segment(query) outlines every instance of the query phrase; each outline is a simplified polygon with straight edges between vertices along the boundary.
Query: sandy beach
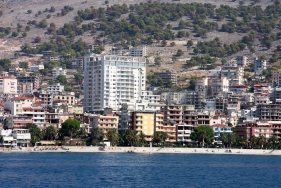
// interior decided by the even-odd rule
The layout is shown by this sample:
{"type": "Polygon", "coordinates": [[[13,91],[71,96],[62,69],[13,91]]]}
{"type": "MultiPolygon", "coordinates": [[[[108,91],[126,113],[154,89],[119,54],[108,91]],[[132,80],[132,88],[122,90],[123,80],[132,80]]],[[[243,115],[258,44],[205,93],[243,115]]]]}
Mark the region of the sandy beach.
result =
{"type": "Polygon", "coordinates": [[[281,155],[281,150],[261,149],[234,149],[226,148],[228,149],[222,148],[169,148],[151,147],[153,148],[147,147],[105,147],[105,149],[100,147],[88,146],[67,146],[63,149],[60,147],[49,147],[44,146],[40,147],[37,147],[36,151],[33,147],[23,148],[18,150],[14,149],[10,150],[1,148],[0,152],[78,152],[87,152],[92,153],[90,152],[101,153],[129,153],[158,154],[156,153],[163,154],[225,154],[246,155],[281,155]]]}

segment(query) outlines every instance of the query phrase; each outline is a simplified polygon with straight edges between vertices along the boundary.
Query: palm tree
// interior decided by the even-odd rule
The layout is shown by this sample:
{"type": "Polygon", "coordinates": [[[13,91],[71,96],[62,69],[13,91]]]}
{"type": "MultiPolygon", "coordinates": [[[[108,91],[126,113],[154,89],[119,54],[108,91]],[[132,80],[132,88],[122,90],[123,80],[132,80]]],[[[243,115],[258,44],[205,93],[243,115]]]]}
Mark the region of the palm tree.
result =
{"type": "Polygon", "coordinates": [[[228,145],[227,135],[224,133],[220,134],[220,138],[219,136],[220,141],[224,144],[223,145],[228,147],[227,143],[228,145]]]}
{"type": "Polygon", "coordinates": [[[119,134],[118,136],[117,130],[113,128],[114,129],[109,129],[107,133],[106,134],[107,139],[109,140],[112,146],[114,146],[118,140],[119,134]]]}
{"type": "Polygon", "coordinates": [[[266,141],[265,137],[262,135],[257,138],[257,142],[260,148],[262,149],[264,144],[266,141]]]}
{"type": "Polygon", "coordinates": [[[153,140],[152,138],[153,143],[159,144],[162,140],[161,137],[161,132],[160,131],[156,131],[155,133],[154,131],[153,140]]]}
{"type": "Polygon", "coordinates": [[[274,149],[276,144],[278,143],[278,138],[275,136],[273,136],[268,139],[268,143],[269,143],[271,147],[272,145],[272,149],[274,149]]]}
{"type": "Polygon", "coordinates": [[[136,131],[135,130],[127,129],[124,136],[127,141],[128,141],[129,145],[130,145],[132,146],[137,144],[138,140],[138,136],[136,131]]]}
{"type": "Polygon", "coordinates": [[[161,132],[161,138],[164,145],[165,145],[165,142],[168,137],[168,136],[167,132],[161,132]]]}
{"type": "Polygon", "coordinates": [[[253,148],[254,148],[257,142],[257,138],[253,135],[249,138],[249,141],[252,149],[253,148]]]}
{"type": "Polygon", "coordinates": [[[231,146],[234,142],[235,144],[236,139],[236,135],[233,133],[229,133],[231,134],[227,134],[227,138],[230,149],[231,147],[231,146]]]}
{"type": "Polygon", "coordinates": [[[146,143],[146,136],[142,131],[139,135],[139,140],[142,146],[146,143]]]}
{"type": "Polygon", "coordinates": [[[56,138],[57,132],[56,128],[53,126],[48,126],[44,131],[44,139],[49,140],[54,140],[56,138]]]}
{"type": "Polygon", "coordinates": [[[103,141],[105,135],[101,129],[99,128],[95,128],[93,129],[92,130],[90,136],[92,140],[96,140],[101,142],[102,141],[103,141]]]}

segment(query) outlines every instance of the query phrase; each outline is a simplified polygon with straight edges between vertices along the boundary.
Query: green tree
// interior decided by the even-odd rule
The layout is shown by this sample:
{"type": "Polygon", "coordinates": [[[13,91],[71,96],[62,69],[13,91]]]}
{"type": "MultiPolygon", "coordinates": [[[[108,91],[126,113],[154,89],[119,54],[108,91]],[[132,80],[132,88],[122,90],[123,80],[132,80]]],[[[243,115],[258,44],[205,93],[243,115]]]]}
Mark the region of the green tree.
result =
{"type": "Polygon", "coordinates": [[[26,26],[25,29],[26,31],[30,31],[30,26],[26,26]]]}
{"type": "Polygon", "coordinates": [[[251,149],[255,148],[255,147],[257,144],[257,139],[253,134],[249,139],[250,148],[253,148],[251,149]]]}
{"type": "Polygon", "coordinates": [[[206,142],[207,145],[210,145],[214,139],[214,133],[213,129],[209,126],[199,126],[194,129],[194,132],[192,132],[190,138],[193,140],[198,142],[198,145],[202,145],[202,147],[204,147],[206,142]]]}
{"type": "Polygon", "coordinates": [[[25,32],[24,33],[23,31],[22,36],[24,39],[27,35],[27,33],[25,32]]]}
{"type": "Polygon", "coordinates": [[[34,38],[34,43],[40,43],[41,42],[41,38],[42,37],[38,36],[34,38]]]}
{"type": "Polygon", "coordinates": [[[227,134],[225,133],[220,135],[220,139],[224,145],[228,148],[228,147],[232,148],[230,147],[236,142],[237,138],[237,136],[233,133],[231,133],[227,134]]]}
{"type": "Polygon", "coordinates": [[[57,132],[56,128],[53,126],[48,126],[44,131],[44,139],[49,140],[54,140],[56,138],[57,132]]]}
{"type": "Polygon", "coordinates": [[[193,46],[193,41],[192,40],[188,40],[187,45],[188,49],[189,48],[193,46]]]}
{"type": "Polygon", "coordinates": [[[41,131],[36,124],[27,124],[26,127],[27,130],[28,128],[31,135],[31,141],[32,145],[35,145],[35,143],[40,141],[42,138],[42,133],[41,131]]]}
{"type": "Polygon", "coordinates": [[[48,11],[51,12],[55,12],[55,7],[51,6],[50,10],[48,11]]]}
{"type": "Polygon", "coordinates": [[[266,143],[266,138],[262,135],[257,138],[257,143],[260,149],[261,148],[262,149],[263,148],[265,143],[266,143]]]}
{"type": "Polygon", "coordinates": [[[184,54],[182,50],[180,49],[178,49],[176,55],[177,56],[179,57],[183,55],[184,54]]]}
{"type": "Polygon", "coordinates": [[[12,33],[12,37],[16,37],[20,34],[19,33],[15,31],[13,32],[12,33]]]}
{"type": "Polygon", "coordinates": [[[130,146],[137,146],[137,145],[139,138],[136,131],[135,130],[127,129],[124,135],[124,137],[130,146]]]}
{"type": "Polygon", "coordinates": [[[167,42],[164,38],[164,40],[163,41],[162,39],[161,46],[164,47],[167,45],[167,42]]]}
{"type": "Polygon", "coordinates": [[[193,90],[195,90],[196,82],[198,78],[196,76],[192,76],[189,82],[189,86],[188,89],[193,90]]]}
{"type": "Polygon", "coordinates": [[[68,86],[65,86],[64,89],[64,91],[69,92],[73,91],[72,90],[72,87],[68,86]]]}
{"type": "Polygon", "coordinates": [[[143,146],[147,141],[146,140],[146,136],[142,131],[139,135],[139,141],[141,146],[143,146]]]}
{"type": "Polygon", "coordinates": [[[67,79],[65,75],[59,75],[58,77],[57,75],[56,81],[61,84],[63,85],[67,85],[68,81],[67,83],[67,79]]]}
{"type": "Polygon", "coordinates": [[[19,67],[24,69],[28,69],[29,65],[28,67],[28,62],[20,62],[19,65],[19,67]]]}
{"type": "Polygon", "coordinates": [[[168,134],[165,132],[160,131],[156,131],[153,136],[153,140],[152,138],[153,143],[160,144],[158,143],[163,143],[163,145],[168,137],[168,134]]]}
{"type": "Polygon", "coordinates": [[[154,61],[156,66],[160,66],[161,64],[161,56],[160,58],[159,56],[155,58],[154,61]]]}
{"type": "Polygon", "coordinates": [[[84,78],[82,74],[79,73],[75,73],[74,76],[74,80],[75,80],[77,84],[81,84],[84,78]]]}
{"type": "Polygon", "coordinates": [[[32,10],[28,10],[27,13],[30,14],[32,13],[32,10]]]}
{"type": "Polygon", "coordinates": [[[105,50],[103,46],[99,46],[95,48],[94,48],[93,52],[96,54],[101,54],[103,50],[104,51],[105,50]]]}
{"type": "Polygon", "coordinates": [[[269,146],[273,149],[275,149],[277,144],[279,141],[277,137],[275,136],[273,136],[268,139],[269,146]]]}
{"type": "Polygon", "coordinates": [[[61,127],[58,132],[59,132],[59,135],[62,140],[64,136],[66,136],[75,137],[76,133],[80,128],[80,121],[76,119],[67,119],[66,121],[61,124],[61,127]]]}
{"type": "Polygon", "coordinates": [[[112,146],[115,146],[116,145],[118,140],[119,140],[119,136],[116,129],[112,128],[114,129],[109,129],[107,133],[106,134],[107,139],[109,140],[112,146]]]}
{"type": "Polygon", "coordinates": [[[92,140],[100,142],[103,141],[103,140],[105,136],[104,131],[103,133],[102,129],[98,128],[93,128],[91,132],[90,137],[92,140]]]}
{"type": "Polygon", "coordinates": [[[8,71],[9,71],[9,68],[11,64],[11,60],[6,58],[2,59],[0,59],[0,66],[1,66],[3,70],[8,71]]]}

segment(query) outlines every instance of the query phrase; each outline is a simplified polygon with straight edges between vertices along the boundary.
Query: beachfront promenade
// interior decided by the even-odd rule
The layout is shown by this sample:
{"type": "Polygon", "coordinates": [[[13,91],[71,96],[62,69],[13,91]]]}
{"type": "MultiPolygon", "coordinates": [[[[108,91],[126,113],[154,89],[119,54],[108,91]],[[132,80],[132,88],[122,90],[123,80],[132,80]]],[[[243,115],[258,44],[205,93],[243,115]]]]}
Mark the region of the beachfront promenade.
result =
{"type": "Polygon", "coordinates": [[[281,155],[281,150],[261,149],[234,149],[226,148],[228,149],[222,148],[169,148],[151,147],[153,148],[147,147],[104,147],[106,148],[91,146],[67,146],[62,149],[61,147],[57,147],[56,151],[51,149],[46,149],[46,147],[37,147],[37,151],[36,149],[35,151],[33,147],[18,149],[20,150],[11,149],[13,150],[5,150],[1,149],[0,151],[3,152],[86,152],[113,153],[132,153],[155,154],[159,153],[174,154],[179,153],[186,154],[226,154],[249,155],[281,155]]]}

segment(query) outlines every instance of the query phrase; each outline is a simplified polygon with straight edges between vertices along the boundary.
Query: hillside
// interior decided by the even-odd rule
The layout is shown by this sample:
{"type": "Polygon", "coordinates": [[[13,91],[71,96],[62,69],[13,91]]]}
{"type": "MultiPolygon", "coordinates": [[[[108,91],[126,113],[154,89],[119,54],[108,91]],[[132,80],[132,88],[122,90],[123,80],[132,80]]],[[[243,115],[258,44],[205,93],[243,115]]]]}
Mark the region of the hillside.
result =
{"type": "Polygon", "coordinates": [[[274,62],[278,61],[281,52],[276,48],[280,44],[281,34],[280,30],[281,24],[280,20],[281,8],[279,1],[266,0],[258,1],[247,0],[243,1],[227,0],[183,0],[179,1],[165,0],[152,1],[120,0],[109,0],[108,2],[100,0],[94,1],[64,0],[6,0],[1,4],[0,33],[0,58],[14,57],[14,53],[22,48],[24,53],[30,54],[39,53],[43,50],[53,50],[61,54],[71,54],[77,57],[87,52],[86,48],[87,44],[93,44],[97,46],[105,46],[106,51],[113,46],[125,47],[129,45],[135,45],[144,44],[148,46],[148,56],[149,62],[148,71],[169,70],[174,70],[185,77],[190,74],[185,62],[195,56],[209,55],[217,59],[219,65],[221,58],[231,59],[238,55],[245,55],[251,57],[264,55],[269,59],[274,55],[274,62]],[[161,67],[154,66],[154,57],[161,57],[161,67]],[[185,46],[190,39],[194,43],[189,47],[185,46]],[[184,53],[179,56],[175,56],[179,49],[184,53]],[[56,42],[48,44],[50,40],[56,42]],[[63,43],[65,47],[59,46],[63,43]]]}

